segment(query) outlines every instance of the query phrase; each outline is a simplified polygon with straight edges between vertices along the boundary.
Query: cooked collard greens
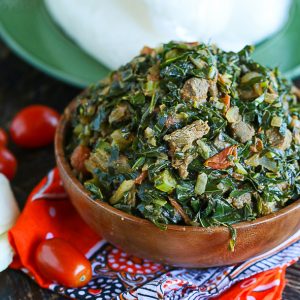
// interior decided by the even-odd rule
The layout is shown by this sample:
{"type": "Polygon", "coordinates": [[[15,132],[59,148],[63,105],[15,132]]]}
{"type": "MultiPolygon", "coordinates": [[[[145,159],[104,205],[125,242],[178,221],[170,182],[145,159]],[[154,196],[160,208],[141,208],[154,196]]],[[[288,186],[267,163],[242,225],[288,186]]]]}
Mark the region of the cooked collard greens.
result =
{"type": "Polygon", "coordinates": [[[156,49],[145,47],[139,56],[110,74],[108,78],[93,86],[78,98],[78,105],[71,119],[71,131],[66,148],[73,170],[95,201],[106,201],[116,208],[139,217],[145,218],[162,228],[167,224],[202,226],[226,225],[232,229],[231,224],[264,216],[285,206],[297,199],[300,189],[299,165],[300,125],[299,114],[300,108],[289,82],[279,74],[278,69],[269,69],[253,61],[250,56],[253,49],[249,46],[237,53],[223,51],[215,46],[195,43],[181,43],[171,42],[156,49]]]}

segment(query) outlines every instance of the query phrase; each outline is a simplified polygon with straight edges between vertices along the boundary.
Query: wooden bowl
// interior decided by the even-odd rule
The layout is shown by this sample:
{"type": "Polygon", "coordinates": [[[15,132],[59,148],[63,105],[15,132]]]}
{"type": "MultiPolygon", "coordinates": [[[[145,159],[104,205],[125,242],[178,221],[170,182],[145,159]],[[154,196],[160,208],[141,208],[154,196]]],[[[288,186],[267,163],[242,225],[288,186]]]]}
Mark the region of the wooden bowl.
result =
{"type": "Polygon", "coordinates": [[[107,203],[94,201],[77,178],[73,174],[64,150],[65,138],[69,122],[70,112],[75,106],[73,101],[66,110],[58,126],[55,139],[55,154],[62,181],[71,201],[81,216],[92,229],[108,241],[127,252],[136,256],[171,265],[183,267],[206,267],[226,265],[241,262],[270,250],[281,243],[300,229],[300,200],[276,212],[253,221],[243,222],[233,225],[237,232],[237,241],[234,253],[228,250],[230,235],[229,230],[224,227],[212,227],[208,228],[185,226],[171,225],[165,230],[159,229],[148,220],[136,217],[114,208],[107,203]]]}

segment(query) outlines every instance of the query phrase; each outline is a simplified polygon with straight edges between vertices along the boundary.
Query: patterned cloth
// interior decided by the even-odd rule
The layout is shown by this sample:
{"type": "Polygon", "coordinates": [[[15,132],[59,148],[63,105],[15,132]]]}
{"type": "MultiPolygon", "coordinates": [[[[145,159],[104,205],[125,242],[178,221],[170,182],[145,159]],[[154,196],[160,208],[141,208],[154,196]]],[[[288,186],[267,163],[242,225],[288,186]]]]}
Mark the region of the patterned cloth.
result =
{"type": "Polygon", "coordinates": [[[69,201],[61,182],[58,171],[54,168],[40,183],[33,191],[29,197],[26,205],[17,223],[9,233],[10,242],[16,251],[16,256],[11,267],[20,269],[36,280],[41,287],[48,288],[59,294],[72,298],[98,300],[115,298],[121,300],[186,299],[190,300],[215,298],[220,300],[227,299],[251,300],[260,299],[281,299],[281,293],[284,286],[285,268],[300,257],[300,231],[285,242],[269,252],[237,265],[204,269],[194,269],[174,268],[130,255],[113,246],[94,233],[82,220],[69,201]],[[69,241],[91,260],[93,271],[93,278],[86,287],[78,289],[66,288],[43,278],[36,269],[33,259],[33,254],[40,241],[53,237],[60,237],[69,241]]]}

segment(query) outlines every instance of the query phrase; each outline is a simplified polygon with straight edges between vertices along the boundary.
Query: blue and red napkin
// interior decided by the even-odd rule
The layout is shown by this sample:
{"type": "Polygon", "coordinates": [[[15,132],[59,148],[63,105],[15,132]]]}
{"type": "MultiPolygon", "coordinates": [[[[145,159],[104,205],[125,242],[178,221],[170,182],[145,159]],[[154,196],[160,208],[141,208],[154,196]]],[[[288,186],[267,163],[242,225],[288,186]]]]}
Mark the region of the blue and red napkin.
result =
{"type": "Polygon", "coordinates": [[[240,264],[229,266],[204,269],[192,269],[176,268],[164,265],[130,255],[113,246],[96,234],[85,224],[71,204],[65,192],[57,169],[54,169],[37,185],[30,195],[23,211],[14,227],[10,230],[9,235],[10,242],[16,253],[11,268],[20,269],[34,279],[41,287],[50,289],[56,293],[72,298],[97,300],[110,299],[130,300],[179,299],[193,300],[198,299],[218,299],[255,300],[280,299],[285,283],[285,273],[286,267],[295,262],[300,257],[300,232],[299,232],[271,251],[240,264]],[[38,272],[34,264],[33,255],[37,246],[41,241],[53,237],[60,237],[67,240],[80,250],[91,262],[93,270],[93,277],[87,286],[77,289],[67,288],[56,283],[45,280],[38,272]]]}

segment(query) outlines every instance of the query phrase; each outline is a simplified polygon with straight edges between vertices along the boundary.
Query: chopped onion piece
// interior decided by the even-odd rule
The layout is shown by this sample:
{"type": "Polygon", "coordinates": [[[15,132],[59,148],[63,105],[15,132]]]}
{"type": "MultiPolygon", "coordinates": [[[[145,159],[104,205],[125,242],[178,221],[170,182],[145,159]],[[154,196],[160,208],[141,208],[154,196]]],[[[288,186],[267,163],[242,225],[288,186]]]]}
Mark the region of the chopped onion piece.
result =
{"type": "Polygon", "coordinates": [[[241,79],[241,83],[245,83],[249,82],[252,79],[257,77],[261,77],[261,74],[260,74],[256,72],[249,72],[245,74],[241,79]]]}
{"type": "Polygon", "coordinates": [[[134,188],[135,184],[134,185],[134,180],[124,180],[118,188],[114,193],[110,199],[111,200],[109,200],[112,205],[117,204],[121,200],[125,193],[130,191],[130,190],[134,188]]]}
{"type": "Polygon", "coordinates": [[[222,103],[218,101],[215,101],[213,102],[215,107],[218,109],[222,110],[223,109],[225,105],[222,103]]]}
{"type": "Polygon", "coordinates": [[[282,118],[277,116],[274,116],[271,121],[271,126],[276,127],[280,127],[282,124],[282,118]]]}
{"type": "Polygon", "coordinates": [[[260,159],[258,154],[254,154],[254,155],[249,158],[250,159],[245,160],[245,163],[250,166],[255,167],[259,165],[260,163],[260,159]]]}
{"type": "Polygon", "coordinates": [[[239,113],[239,108],[236,106],[234,106],[229,108],[226,114],[226,119],[227,119],[229,123],[236,123],[241,121],[241,115],[239,113]]]}
{"type": "Polygon", "coordinates": [[[201,140],[197,140],[196,142],[199,147],[198,146],[198,151],[201,156],[205,159],[208,159],[210,156],[210,151],[211,151],[209,146],[204,142],[201,140]]]}
{"type": "Polygon", "coordinates": [[[235,165],[236,168],[235,169],[236,172],[243,175],[247,175],[248,173],[247,171],[240,163],[236,162],[235,165]]]}
{"type": "Polygon", "coordinates": [[[176,182],[172,175],[168,170],[165,170],[155,177],[154,182],[155,180],[154,184],[157,189],[168,193],[172,192],[175,188],[177,183],[176,182]]]}
{"type": "Polygon", "coordinates": [[[270,159],[265,156],[264,155],[261,159],[260,157],[260,165],[271,171],[276,173],[278,171],[276,162],[275,161],[270,159]]]}
{"type": "Polygon", "coordinates": [[[202,195],[205,191],[207,183],[208,178],[207,174],[204,173],[200,173],[197,178],[196,184],[195,187],[195,194],[198,195],[202,195]]]}
{"type": "Polygon", "coordinates": [[[270,104],[272,104],[278,97],[278,95],[273,93],[266,93],[265,96],[264,101],[270,104]]]}

